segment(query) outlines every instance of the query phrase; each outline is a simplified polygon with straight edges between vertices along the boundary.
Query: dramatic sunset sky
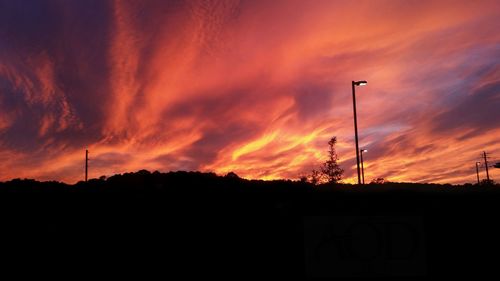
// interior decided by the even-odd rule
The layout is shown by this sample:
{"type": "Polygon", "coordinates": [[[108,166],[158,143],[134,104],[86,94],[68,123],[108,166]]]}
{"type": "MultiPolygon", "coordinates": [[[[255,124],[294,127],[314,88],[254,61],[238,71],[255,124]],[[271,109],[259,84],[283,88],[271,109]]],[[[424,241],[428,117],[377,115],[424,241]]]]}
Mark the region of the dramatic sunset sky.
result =
{"type": "MultiPolygon", "coordinates": [[[[490,152],[494,163],[500,160],[500,1],[429,1],[421,0],[381,1],[294,0],[190,1],[146,0],[142,1],[70,0],[0,0],[0,179],[29,178],[75,182],[83,179],[85,148],[90,150],[89,178],[147,169],[151,171],[189,170],[210,171],[222,174],[232,171],[245,178],[273,179],[280,178],[296,179],[325,160],[328,139],[337,135],[340,164],[346,171],[346,182],[354,182],[356,169],[351,88],[351,80],[368,80],[367,86],[357,88],[358,122],[361,146],[370,150],[365,155],[366,181],[381,177],[395,181],[462,183],[475,181],[475,164],[483,150],[490,152]]],[[[491,168],[491,177],[500,182],[500,170],[491,168]]]]}

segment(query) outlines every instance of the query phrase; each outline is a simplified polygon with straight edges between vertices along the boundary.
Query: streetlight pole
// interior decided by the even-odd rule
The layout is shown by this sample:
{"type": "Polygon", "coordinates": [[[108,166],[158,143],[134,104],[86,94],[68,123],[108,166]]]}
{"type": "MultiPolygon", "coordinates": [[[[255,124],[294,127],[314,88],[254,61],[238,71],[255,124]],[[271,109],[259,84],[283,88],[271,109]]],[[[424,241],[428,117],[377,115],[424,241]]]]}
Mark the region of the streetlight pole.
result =
{"type": "Polygon", "coordinates": [[[480,162],[476,162],[476,167],[477,181],[478,185],[480,184],[479,171],[479,167],[478,165],[482,163],[480,162]]]}
{"type": "Polygon", "coordinates": [[[361,149],[360,151],[361,165],[362,178],[362,182],[363,186],[365,184],[364,169],[363,152],[367,152],[369,151],[365,149],[361,149]]]}
{"type": "Polygon", "coordinates": [[[353,106],[354,122],[355,136],[356,150],[357,166],[358,184],[361,184],[360,159],[359,152],[358,136],[357,121],[356,105],[355,92],[355,86],[362,86],[367,84],[367,82],[365,81],[352,81],[352,86],[353,106]]]}

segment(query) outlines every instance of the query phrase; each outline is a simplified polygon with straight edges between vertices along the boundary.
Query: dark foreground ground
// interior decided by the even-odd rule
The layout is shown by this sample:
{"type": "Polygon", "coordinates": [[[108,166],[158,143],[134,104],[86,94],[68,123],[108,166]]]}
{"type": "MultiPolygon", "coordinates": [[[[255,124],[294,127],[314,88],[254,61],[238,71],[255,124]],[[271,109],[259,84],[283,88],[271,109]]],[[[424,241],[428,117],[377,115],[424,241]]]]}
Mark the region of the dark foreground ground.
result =
{"type": "Polygon", "coordinates": [[[97,278],[113,276],[202,277],[229,277],[236,280],[246,277],[300,278],[383,277],[391,279],[472,276],[499,276],[500,246],[499,209],[500,187],[454,186],[403,184],[368,185],[364,187],[342,186],[328,186],[314,187],[308,184],[288,181],[263,182],[243,180],[233,176],[219,177],[209,174],[179,172],[164,174],[142,171],[137,173],[114,176],[105,180],[95,180],[70,186],[53,182],[45,183],[23,180],[16,180],[0,184],[0,253],[2,272],[13,271],[18,275],[60,275],[65,277],[86,276],[97,278]]]}

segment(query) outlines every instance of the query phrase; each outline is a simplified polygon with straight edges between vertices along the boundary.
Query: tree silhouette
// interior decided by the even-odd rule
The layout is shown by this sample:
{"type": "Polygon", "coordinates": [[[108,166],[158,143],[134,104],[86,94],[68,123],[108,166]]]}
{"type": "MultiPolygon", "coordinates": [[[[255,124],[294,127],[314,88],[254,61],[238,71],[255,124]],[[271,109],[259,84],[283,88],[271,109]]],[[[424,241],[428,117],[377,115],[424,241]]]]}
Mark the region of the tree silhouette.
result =
{"type": "Polygon", "coordinates": [[[328,143],[329,147],[328,154],[328,160],[322,165],[321,170],[322,173],[325,177],[328,183],[336,183],[342,179],[342,177],[344,170],[339,166],[337,162],[338,158],[335,148],[335,143],[336,145],[337,141],[336,136],[332,137],[328,143]]]}
{"type": "Polygon", "coordinates": [[[240,179],[240,177],[235,173],[231,171],[231,172],[228,173],[224,176],[227,178],[236,179],[240,179]]]}
{"type": "Polygon", "coordinates": [[[383,177],[379,177],[374,179],[369,183],[372,184],[384,184],[386,182],[384,178],[383,177]]]}
{"type": "Polygon", "coordinates": [[[311,171],[311,175],[308,176],[308,181],[314,185],[316,185],[320,183],[321,181],[321,175],[322,177],[321,171],[314,169],[311,171]]]}
{"type": "Polygon", "coordinates": [[[491,179],[483,179],[482,181],[481,179],[480,185],[485,186],[491,186],[495,185],[495,182],[491,179]]]}
{"type": "Polygon", "coordinates": [[[500,168],[500,162],[499,162],[495,164],[494,167],[496,168],[500,168]]]}

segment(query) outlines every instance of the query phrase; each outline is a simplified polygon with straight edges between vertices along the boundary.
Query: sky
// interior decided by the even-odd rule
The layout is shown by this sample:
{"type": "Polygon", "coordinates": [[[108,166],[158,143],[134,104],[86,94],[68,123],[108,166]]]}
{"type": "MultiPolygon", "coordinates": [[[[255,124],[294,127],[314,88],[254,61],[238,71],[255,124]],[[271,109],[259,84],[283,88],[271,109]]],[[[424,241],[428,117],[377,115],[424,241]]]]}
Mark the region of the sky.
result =
{"type": "MultiPolygon", "coordinates": [[[[475,164],[484,150],[490,153],[492,162],[500,162],[500,1],[361,0],[357,1],[317,0],[243,0],[239,1],[93,0],[0,0],[0,180],[23,178],[76,182],[84,179],[85,149],[89,150],[89,178],[144,169],[161,171],[196,170],[223,175],[231,171],[250,179],[297,179],[326,161],[329,138],[336,136],[339,164],[345,171],[344,182],[356,181],[356,169],[351,80],[368,80],[367,86],[356,87],[359,139],[360,147],[368,149],[364,156],[366,181],[381,177],[393,181],[452,183],[476,182],[475,164]]],[[[500,169],[490,168],[490,177],[500,182],[500,169]]],[[[480,176],[485,177],[484,166],[480,176]]]]}

